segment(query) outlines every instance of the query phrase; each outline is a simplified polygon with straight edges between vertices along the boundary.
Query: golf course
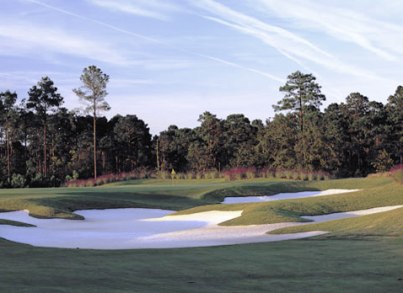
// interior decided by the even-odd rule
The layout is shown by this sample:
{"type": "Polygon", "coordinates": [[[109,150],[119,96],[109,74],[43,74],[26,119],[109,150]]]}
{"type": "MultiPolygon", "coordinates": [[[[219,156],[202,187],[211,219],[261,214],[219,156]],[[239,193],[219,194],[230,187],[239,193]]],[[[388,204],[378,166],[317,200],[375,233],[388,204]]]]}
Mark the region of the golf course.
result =
{"type": "MultiPolygon", "coordinates": [[[[366,178],[313,181],[298,181],[279,179],[264,179],[242,180],[228,182],[222,179],[200,180],[165,180],[151,179],[120,182],[89,188],[63,188],[5,189],[0,191],[0,208],[2,212],[28,210],[31,216],[42,220],[56,218],[71,221],[85,221],[82,216],[74,212],[80,210],[138,208],[171,210],[174,216],[190,215],[212,211],[219,212],[242,211],[241,216],[219,223],[220,227],[241,226],[245,229],[259,225],[296,222],[305,224],[271,231],[270,234],[278,234],[317,231],[327,232],[318,236],[295,240],[203,247],[152,249],[71,249],[37,247],[0,238],[0,249],[2,264],[0,268],[0,292],[282,292],[357,292],[369,290],[373,292],[400,292],[403,287],[403,208],[349,218],[310,224],[305,216],[317,216],[383,207],[403,205],[403,186],[386,175],[366,178]],[[308,191],[318,191],[331,189],[355,190],[350,192],[304,198],[237,204],[222,204],[225,197],[259,196],[308,191]]],[[[0,234],[3,227],[18,226],[22,229],[36,229],[26,223],[8,220],[0,220],[0,234]]]]}

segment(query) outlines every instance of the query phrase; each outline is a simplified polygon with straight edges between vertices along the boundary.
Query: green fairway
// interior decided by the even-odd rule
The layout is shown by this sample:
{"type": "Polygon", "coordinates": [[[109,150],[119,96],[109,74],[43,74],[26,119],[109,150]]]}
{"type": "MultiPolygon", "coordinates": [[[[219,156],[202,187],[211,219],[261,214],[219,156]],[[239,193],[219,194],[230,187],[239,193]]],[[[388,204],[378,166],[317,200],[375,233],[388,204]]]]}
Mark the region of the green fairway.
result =
{"type": "MultiPolygon", "coordinates": [[[[96,250],[40,248],[14,243],[0,239],[0,292],[219,292],[401,292],[403,288],[403,208],[388,212],[319,224],[288,228],[286,232],[313,230],[324,230],[332,233],[309,239],[267,243],[203,248],[148,250],[96,250]]],[[[170,182],[157,180],[133,181],[94,188],[26,189],[0,190],[0,210],[29,209],[34,216],[75,218],[73,210],[82,209],[125,207],[148,207],[178,210],[181,214],[209,210],[245,210],[242,217],[229,221],[224,225],[270,223],[286,221],[301,221],[303,215],[315,215],[383,206],[403,204],[402,187],[389,178],[377,178],[334,180],[317,182],[258,180],[229,182],[214,180],[170,182]],[[227,205],[216,205],[226,196],[260,195],[309,190],[323,190],[333,188],[358,189],[362,191],[349,194],[263,203],[227,205]]],[[[0,220],[0,224],[22,225],[0,220]]]]}
{"type": "Polygon", "coordinates": [[[0,211],[28,209],[33,216],[42,217],[79,218],[79,216],[72,214],[74,210],[83,209],[131,207],[157,208],[173,210],[180,210],[203,205],[220,203],[226,195],[263,195],[281,192],[288,192],[317,189],[316,187],[305,186],[304,182],[297,182],[281,180],[262,180],[227,182],[220,180],[207,180],[197,181],[189,180],[177,181],[173,183],[169,180],[137,180],[99,187],[87,188],[72,188],[8,189],[0,190],[0,211]]]}
{"type": "MultiPolygon", "coordinates": [[[[399,184],[388,178],[376,178],[374,179],[351,179],[320,182],[298,183],[294,183],[294,186],[300,186],[309,190],[323,190],[333,188],[357,188],[362,190],[356,192],[343,194],[332,196],[317,197],[260,203],[246,204],[220,205],[214,205],[198,207],[187,210],[181,211],[180,214],[200,212],[211,210],[243,210],[242,216],[226,222],[222,225],[240,225],[263,224],[286,222],[298,222],[305,221],[301,216],[330,214],[331,213],[351,211],[393,205],[403,205],[403,187],[399,184]]],[[[298,231],[295,226],[292,231],[298,231]]],[[[298,229],[308,229],[306,226],[298,229]]],[[[398,225],[398,221],[393,224],[398,225]]]]}
{"type": "Polygon", "coordinates": [[[372,179],[352,179],[308,182],[302,181],[276,180],[250,180],[227,182],[220,180],[185,180],[172,183],[168,180],[141,180],[90,188],[70,188],[6,189],[0,190],[0,211],[28,209],[33,216],[40,217],[81,218],[73,213],[74,210],[83,209],[131,207],[157,208],[175,210],[183,210],[200,206],[205,206],[194,211],[200,211],[212,209],[245,209],[244,216],[231,224],[254,224],[283,221],[284,220],[295,221],[303,214],[309,215],[387,205],[394,204],[403,204],[403,199],[399,194],[398,185],[389,178],[374,178],[372,179]],[[268,195],[283,192],[292,192],[312,190],[323,190],[332,188],[365,189],[355,195],[337,196],[337,200],[329,199],[311,199],[287,201],[287,203],[266,203],[249,205],[217,206],[209,206],[221,202],[225,196],[245,196],[268,195]],[[264,213],[265,217],[257,216],[264,213]]]}
{"type": "Polygon", "coordinates": [[[298,240],[274,243],[205,248],[158,250],[131,250],[109,251],[51,249],[36,248],[0,240],[0,292],[47,292],[51,293],[66,292],[106,293],[117,292],[366,292],[401,292],[403,285],[403,238],[378,238],[366,240],[298,240]]]}

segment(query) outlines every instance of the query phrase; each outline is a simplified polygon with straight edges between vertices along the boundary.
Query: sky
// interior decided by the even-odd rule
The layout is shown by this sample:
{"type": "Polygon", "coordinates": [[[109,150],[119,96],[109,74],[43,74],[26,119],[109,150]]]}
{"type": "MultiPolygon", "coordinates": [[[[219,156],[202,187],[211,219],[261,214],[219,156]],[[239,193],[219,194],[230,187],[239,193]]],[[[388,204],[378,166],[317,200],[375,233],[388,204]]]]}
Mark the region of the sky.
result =
{"type": "Polygon", "coordinates": [[[147,123],[152,133],[157,134],[172,125],[191,128],[199,125],[198,116],[207,110],[223,119],[230,114],[242,113],[251,120],[258,119],[265,120],[275,115],[272,108],[284,95],[278,90],[286,81],[289,74],[298,70],[315,75],[327,99],[325,105],[343,102],[351,92],[360,92],[372,100],[386,103],[388,96],[394,93],[398,85],[403,85],[403,0],[326,0],[72,0],[0,0],[0,91],[10,90],[17,92],[19,99],[27,98],[27,91],[45,76],[49,76],[58,88],[68,109],[79,109],[84,107],[72,90],[80,86],[80,75],[86,66],[95,65],[110,76],[107,100],[112,109],[105,116],[134,114],[147,123]]]}

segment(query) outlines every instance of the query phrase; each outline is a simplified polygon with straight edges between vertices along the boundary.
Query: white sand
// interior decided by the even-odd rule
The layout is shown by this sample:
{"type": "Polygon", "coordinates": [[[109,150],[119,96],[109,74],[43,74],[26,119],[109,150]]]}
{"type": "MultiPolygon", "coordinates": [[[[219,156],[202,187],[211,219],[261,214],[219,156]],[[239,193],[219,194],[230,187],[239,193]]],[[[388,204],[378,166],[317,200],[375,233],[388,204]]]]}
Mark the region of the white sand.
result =
{"type": "MultiPolygon", "coordinates": [[[[110,209],[108,210],[85,210],[75,212],[85,217],[85,220],[39,219],[30,217],[27,211],[21,211],[0,213],[0,218],[28,223],[38,227],[17,227],[6,225],[0,225],[0,237],[16,242],[42,247],[105,249],[171,248],[212,246],[277,241],[310,237],[326,233],[322,231],[279,235],[269,235],[265,233],[281,228],[299,225],[304,223],[281,223],[275,224],[225,227],[217,224],[240,216],[243,211],[213,211],[177,216],[171,215],[172,211],[149,209],[110,209]]],[[[382,212],[403,207],[399,206],[386,207],[320,216],[306,217],[316,222],[320,222],[382,212]]]]}
{"type": "Polygon", "coordinates": [[[291,193],[281,193],[269,196],[257,196],[235,197],[226,197],[222,203],[225,204],[248,203],[274,201],[279,200],[294,199],[323,196],[334,195],[349,193],[359,191],[359,189],[330,189],[323,191],[311,191],[291,193]]]}
{"type": "Polygon", "coordinates": [[[373,208],[370,209],[353,211],[336,213],[326,215],[314,216],[304,216],[303,218],[309,219],[315,222],[324,222],[334,220],[349,218],[360,216],[369,215],[377,213],[390,211],[395,209],[402,208],[403,206],[403,205],[397,205],[395,206],[389,206],[373,208]]]}

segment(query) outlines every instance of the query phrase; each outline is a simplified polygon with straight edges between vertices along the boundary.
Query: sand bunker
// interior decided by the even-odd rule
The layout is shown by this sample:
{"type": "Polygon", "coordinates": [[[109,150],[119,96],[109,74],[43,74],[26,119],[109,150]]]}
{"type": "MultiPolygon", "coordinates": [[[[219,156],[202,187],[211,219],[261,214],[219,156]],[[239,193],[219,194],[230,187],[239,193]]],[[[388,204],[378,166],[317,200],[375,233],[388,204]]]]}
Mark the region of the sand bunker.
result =
{"type": "MultiPolygon", "coordinates": [[[[149,209],[110,209],[108,210],[90,210],[76,211],[76,213],[84,216],[86,220],[41,219],[37,219],[29,216],[27,211],[21,211],[0,213],[0,219],[7,219],[31,224],[37,227],[18,227],[6,225],[0,225],[0,237],[16,242],[42,247],[104,249],[172,248],[213,246],[276,241],[305,238],[322,234],[327,232],[319,231],[279,235],[269,235],[265,233],[281,228],[299,225],[304,223],[284,223],[261,225],[226,227],[217,224],[240,216],[243,211],[213,211],[184,215],[171,215],[172,211],[149,209]]],[[[320,216],[306,217],[316,222],[320,222],[392,210],[403,206],[395,206],[320,216]]]]}
{"type": "Polygon", "coordinates": [[[222,203],[225,204],[250,203],[257,202],[275,201],[278,200],[295,199],[311,197],[323,196],[341,194],[355,192],[360,190],[358,189],[330,189],[323,191],[311,191],[291,193],[281,193],[269,196],[257,196],[235,197],[226,197],[222,203]]]}
{"type": "Polygon", "coordinates": [[[403,205],[398,205],[394,206],[389,206],[373,208],[370,209],[353,211],[336,213],[324,215],[316,216],[304,216],[303,218],[309,219],[315,222],[323,222],[335,220],[342,219],[350,218],[360,216],[369,215],[377,213],[390,211],[395,209],[402,208],[403,206],[403,205]]]}

